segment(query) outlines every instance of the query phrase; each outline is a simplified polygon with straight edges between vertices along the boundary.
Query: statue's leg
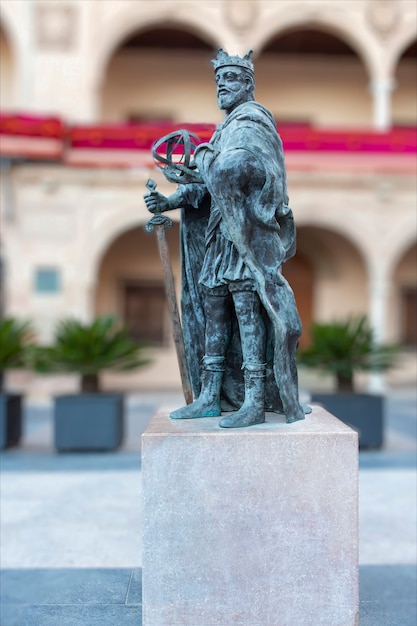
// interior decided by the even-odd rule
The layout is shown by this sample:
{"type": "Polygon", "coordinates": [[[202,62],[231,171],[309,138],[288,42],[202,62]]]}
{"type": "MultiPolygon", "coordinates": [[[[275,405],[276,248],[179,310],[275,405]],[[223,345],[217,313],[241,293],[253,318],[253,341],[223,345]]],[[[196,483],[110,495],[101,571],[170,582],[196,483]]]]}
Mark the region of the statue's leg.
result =
{"type": "Polygon", "coordinates": [[[205,304],[206,321],[205,340],[205,355],[209,357],[225,356],[230,339],[231,311],[231,296],[225,288],[225,292],[221,291],[219,296],[215,290],[206,293],[205,304]]]}
{"type": "Polygon", "coordinates": [[[206,321],[205,355],[203,359],[201,390],[199,397],[193,402],[171,413],[170,417],[174,419],[190,419],[204,417],[213,417],[221,415],[220,400],[221,385],[225,368],[225,355],[230,336],[230,314],[229,310],[230,300],[230,295],[217,295],[207,294],[205,303],[206,321]]]}
{"type": "Polygon", "coordinates": [[[243,427],[265,422],[264,404],[265,400],[265,377],[266,373],[265,354],[265,345],[266,339],[265,328],[261,312],[261,306],[258,294],[253,291],[237,291],[232,294],[241,338],[245,384],[245,396],[244,403],[238,411],[222,419],[219,425],[225,428],[243,427]]]}

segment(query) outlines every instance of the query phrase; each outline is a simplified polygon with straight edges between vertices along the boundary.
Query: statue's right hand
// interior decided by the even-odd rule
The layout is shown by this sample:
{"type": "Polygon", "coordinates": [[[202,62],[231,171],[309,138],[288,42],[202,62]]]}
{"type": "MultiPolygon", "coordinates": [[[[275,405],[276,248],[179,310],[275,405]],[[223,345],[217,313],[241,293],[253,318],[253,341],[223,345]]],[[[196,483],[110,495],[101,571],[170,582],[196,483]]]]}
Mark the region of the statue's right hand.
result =
{"type": "Polygon", "coordinates": [[[148,210],[152,213],[161,213],[170,209],[169,203],[167,197],[157,191],[152,191],[144,195],[144,199],[148,210]]]}

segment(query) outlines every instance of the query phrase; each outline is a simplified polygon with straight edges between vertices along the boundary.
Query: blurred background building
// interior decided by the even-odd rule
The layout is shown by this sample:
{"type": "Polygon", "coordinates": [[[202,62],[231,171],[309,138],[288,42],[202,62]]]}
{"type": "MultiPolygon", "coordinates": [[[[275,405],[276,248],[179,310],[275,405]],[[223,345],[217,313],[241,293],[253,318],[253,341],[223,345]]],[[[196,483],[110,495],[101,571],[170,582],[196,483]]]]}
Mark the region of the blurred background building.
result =
{"type": "MultiPolygon", "coordinates": [[[[151,368],[110,383],[144,388],[179,385],[179,376],[164,296],[162,272],[154,236],[143,231],[148,215],[142,198],[148,177],[154,177],[160,190],[168,194],[174,190],[155,169],[149,151],[154,140],[172,130],[186,126],[206,140],[223,115],[217,108],[211,60],[220,46],[235,55],[254,49],[256,98],[274,113],[286,153],[290,198],[298,229],[298,254],[284,269],[295,292],[304,328],[302,343],[308,343],[311,323],[367,313],[380,341],[399,341],[404,347],[400,367],[402,377],[414,372],[417,310],[416,249],[417,6],[414,0],[168,0],[2,0],[0,19],[1,194],[2,198],[1,262],[3,314],[33,319],[41,342],[50,342],[57,320],[70,315],[88,321],[98,314],[113,313],[130,326],[133,335],[153,345],[154,361],[151,368]]],[[[180,280],[178,221],[168,235],[177,284],[180,280]]],[[[22,381],[30,389],[34,379],[27,377],[22,381]]]]}

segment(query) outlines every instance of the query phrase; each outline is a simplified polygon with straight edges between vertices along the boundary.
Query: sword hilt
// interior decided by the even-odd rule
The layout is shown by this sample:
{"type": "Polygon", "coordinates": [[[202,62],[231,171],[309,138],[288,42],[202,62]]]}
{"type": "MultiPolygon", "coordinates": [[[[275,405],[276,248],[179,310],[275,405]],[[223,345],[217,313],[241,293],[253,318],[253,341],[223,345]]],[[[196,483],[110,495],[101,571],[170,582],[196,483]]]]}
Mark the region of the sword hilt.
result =
{"type": "MultiPolygon", "coordinates": [[[[156,210],[153,217],[149,221],[145,226],[145,230],[148,232],[152,232],[156,226],[162,226],[170,229],[173,225],[173,221],[165,215],[162,215],[161,211],[156,210]]],[[[145,186],[151,193],[156,191],[157,183],[149,178],[145,186]]]]}
{"type": "Polygon", "coordinates": [[[155,191],[156,191],[157,183],[152,179],[148,179],[148,180],[145,186],[150,192],[155,191]]]}

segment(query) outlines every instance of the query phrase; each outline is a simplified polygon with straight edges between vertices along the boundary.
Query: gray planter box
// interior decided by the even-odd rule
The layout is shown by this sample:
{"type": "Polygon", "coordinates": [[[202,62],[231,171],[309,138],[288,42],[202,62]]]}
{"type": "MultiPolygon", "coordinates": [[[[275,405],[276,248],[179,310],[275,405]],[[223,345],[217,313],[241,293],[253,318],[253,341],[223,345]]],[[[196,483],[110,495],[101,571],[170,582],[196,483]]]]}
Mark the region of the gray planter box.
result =
{"type": "Polygon", "coordinates": [[[323,393],[312,393],[312,403],[316,402],[320,404],[331,413],[358,432],[359,436],[359,447],[379,449],[383,444],[384,416],[384,397],[379,395],[348,393],[335,393],[331,394],[323,393]]]}
{"type": "Polygon", "coordinates": [[[55,447],[59,452],[70,451],[109,451],[117,449],[122,443],[124,432],[124,396],[120,394],[103,394],[82,394],[61,396],[55,397],[55,447]]]}
{"type": "Polygon", "coordinates": [[[0,393],[0,449],[4,449],[16,446],[19,444],[22,432],[22,396],[18,394],[14,394],[0,393]]]}

